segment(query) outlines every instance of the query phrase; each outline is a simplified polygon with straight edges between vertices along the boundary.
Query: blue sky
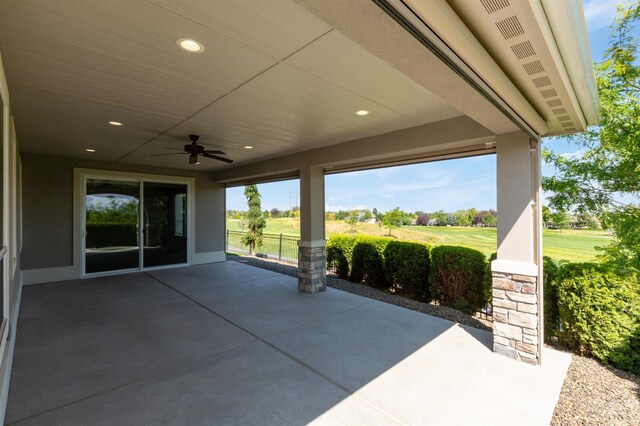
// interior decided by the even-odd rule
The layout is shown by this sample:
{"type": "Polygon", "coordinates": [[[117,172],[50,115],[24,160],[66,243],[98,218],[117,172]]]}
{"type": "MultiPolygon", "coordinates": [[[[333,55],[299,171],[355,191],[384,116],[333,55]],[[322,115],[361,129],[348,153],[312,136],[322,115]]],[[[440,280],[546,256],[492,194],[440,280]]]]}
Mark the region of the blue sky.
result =
{"type": "MultiPolygon", "coordinates": [[[[413,212],[419,210],[430,212],[442,209],[448,212],[466,208],[493,209],[496,205],[495,156],[490,155],[480,157],[452,160],[340,174],[328,175],[325,180],[325,202],[327,211],[372,208],[376,207],[380,211],[386,211],[398,207],[405,211],[413,212]]],[[[616,0],[583,0],[593,61],[600,61],[607,47],[609,31],[616,13],[616,0]]],[[[259,185],[263,209],[277,208],[285,210],[296,204],[299,196],[299,180],[286,181],[259,185]]],[[[227,210],[247,210],[242,187],[227,189],[227,210]]],[[[572,153],[579,150],[563,139],[549,139],[543,145],[561,153],[572,153]]],[[[543,166],[542,175],[549,176],[555,172],[551,166],[543,166]]]]}

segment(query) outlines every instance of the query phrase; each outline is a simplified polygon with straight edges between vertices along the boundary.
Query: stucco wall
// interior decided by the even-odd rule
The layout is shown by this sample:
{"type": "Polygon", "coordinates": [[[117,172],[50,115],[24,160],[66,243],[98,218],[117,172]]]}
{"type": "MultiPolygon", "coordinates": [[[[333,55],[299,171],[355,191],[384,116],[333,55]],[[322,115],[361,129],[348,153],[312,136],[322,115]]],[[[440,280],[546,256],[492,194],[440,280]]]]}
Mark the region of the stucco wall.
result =
{"type": "Polygon", "coordinates": [[[25,153],[22,157],[23,201],[23,223],[24,235],[21,265],[23,270],[69,266],[73,265],[73,216],[74,168],[81,168],[191,177],[195,178],[196,207],[195,212],[195,226],[196,232],[195,253],[204,253],[224,250],[224,187],[211,181],[209,175],[203,172],[153,167],[61,157],[44,156],[25,153]]]}

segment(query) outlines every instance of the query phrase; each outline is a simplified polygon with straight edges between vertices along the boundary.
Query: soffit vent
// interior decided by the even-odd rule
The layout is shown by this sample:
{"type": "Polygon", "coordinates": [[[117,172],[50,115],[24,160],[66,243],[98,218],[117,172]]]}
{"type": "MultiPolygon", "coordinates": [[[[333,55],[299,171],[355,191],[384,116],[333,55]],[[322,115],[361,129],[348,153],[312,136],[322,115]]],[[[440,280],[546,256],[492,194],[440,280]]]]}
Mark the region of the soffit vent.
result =
{"type": "Polygon", "coordinates": [[[541,73],[546,71],[541,63],[541,62],[536,60],[536,61],[531,62],[524,64],[523,63],[523,67],[529,76],[530,75],[541,73]]]}
{"type": "Polygon", "coordinates": [[[543,77],[533,78],[532,81],[537,88],[545,87],[546,86],[551,86],[552,84],[550,80],[547,76],[541,76],[543,77]]]}
{"type": "Polygon", "coordinates": [[[540,92],[544,99],[554,97],[558,95],[555,89],[546,89],[548,90],[544,90],[540,91],[540,92]]]}
{"type": "MultiPolygon", "coordinates": [[[[504,40],[508,41],[512,52],[521,63],[524,70],[529,77],[532,85],[539,90],[539,94],[546,102],[558,123],[562,125],[567,131],[575,126],[550,78],[536,52],[526,28],[521,24],[529,21],[518,18],[519,8],[510,4],[508,0],[480,0],[491,20],[504,40]]],[[[530,92],[531,97],[534,94],[530,92]]]]}
{"type": "Polygon", "coordinates": [[[500,21],[495,23],[496,27],[498,28],[505,40],[507,40],[518,36],[524,34],[524,31],[521,25],[516,16],[512,16],[500,21]]]}
{"type": "Polygon", "coordinates": [[[524,41],[526,42],[519,43],[511,46],[511,49],[515,55],[519,59],[523,59],[537,55],[533,47],[529,41],[524,41]]]}
{"type": "Polygon", "coordinates": [[[481,2],[488,14],[490,14],[509,6],[510,6],[510,4],[508,0],[481,0],[481,2]]]}

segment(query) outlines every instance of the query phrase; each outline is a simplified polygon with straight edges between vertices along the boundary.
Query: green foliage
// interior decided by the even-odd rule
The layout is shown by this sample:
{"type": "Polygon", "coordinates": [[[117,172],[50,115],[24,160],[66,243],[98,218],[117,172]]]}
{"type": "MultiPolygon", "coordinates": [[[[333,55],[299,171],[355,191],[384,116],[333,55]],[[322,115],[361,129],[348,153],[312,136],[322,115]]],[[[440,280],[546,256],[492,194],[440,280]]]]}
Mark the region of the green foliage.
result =
{"type": "Polygon", "coordinates": [[[372,287],[381,288],[386,288],[388,285],[384,271],[383,253],[388,243],[393,240],[388,238],[365,236],[359,236],[356,239],[353,249],[350,276],[350,281],[358,283],[363,281],[372,287]]]}
{"type": "Polygon", "coordinates": [[[247,185],[245,188],[244,194],[247,200],[249,209],[246,215],[248,229],[245,235],[241,239],[242,243],[251,247],[254,254],[257,248],[261,246],[263,241],[263,231],[266,226],[266,221],[261,210],[261,197],[256,185],[247,185]]]}
{"type": "Polygon", "coordinates": [[[345,235],[337,234],[331,237],[327,243],[326,251],[328,267],[335,268],[338,276],[343,279],[348,279],[353,248],[357,237],[345,235]]]}
{"type": "Polygon", "coordinates": [[[436,246],[431,249],[431,261],[429,277],[430,288],[433,296],[441,305],[450,306],[468,312],[483,308],[486,302],[486,293],[484,276],[487,262],[485,257],[480,251],[458,246],[436,246]]]}
{"type": "Polygon", "coordinates": [[[550,257],[546,256],[543,259],[543,287],[544,309],[544,333],[545,341],[549,342],[554,337],[556,337],[560,327],[560,319],[558,309],[558,288],[557,284],[558,266],[550,257]]]}
{"type": "Polygon", "coordinates": [[[604,219],[615,232],[615,242],[605,248],[605,260],[611,260],[622,265],[640,267],[640,208],[637,203],[621,203],[619,195],[630,196],[637,200],[640,183],[640,96],[640,68],[638,58],[637,24],[640,17],[640,2],[633,2],[624,7],[619,7],[619,13],[610,36],[609,48],[605,54],[604,60],[596,65],[595,70],[601,109],[599,125],[571,138],[581,149],[575,155],[565,155],[544,150],[545,161],[555,166],[557,172],[555,176],[543,179],[543,189],[554,194],[550,198],[551,206],[562,211],[586,211],[604,219]]]}
{"type": "Polygon", "coordinates": [[[383,252],[384,262],[384,269],[387,282],[394,288],[396,292],[416,300],[428,302],[430,299],[428,287],[428,277],[430,258],[428,245],[404,241],[391,241],[387,245],[383,252]]]}
{"type": "Polygon", "coordinates": [[[105,205],[101,202],[87,206],[86,219],[87,224],[92,223],[116,223],[120,224],[125,223],[138,223],[138,201],[136,200],[123,201],[111,196],[109,199],[109,203],[105,205]]]}
{"type": "Polygon", "coordinates": [[[589,263],[565,265],[561,268],[558,277],[558,306],[562,327],[558,334],[560,342],[577,351],[591,355],[603,362],[640,375],[640,285],[636,271],[630,270],[616,270],[608,266],[589,263]]]}
{"type": "Polygon", "coordinates": [[[485,301],[488,303],[492,301],[492,290],[493,284],[492,279],[493,281],[491,266],[491,262],[497,259],[497,253],[495,252],[489,256],[488,261],[485,267],[483,282],[484,296],[485,301]]]}
{"type": "Polygon", "coordinates": [[[400,211],[399,206],[394,209],[384,214],[382,221],[385,227],[389,228],[389,236],[392,230],[400,227],[403,223],[403,219],[404,213],[400,211]]]}
{"type": "Polygon", "coordinates": [[[351,232],[355,231],[355,227],[356,225],[359,221],[359,215],[357,211],[350,211],[348,217],[347,215],[346,221],[351,227],[351,232]]]}
{"type": "Polygon", "coordinates": [[[565,229],[569,228],[570,220],[569,216],[566,212],[562,211],[558,211],[551,214],[551,222],[554,228],[559,229],[565,229]]]}
{"type": "Polygon", "coordinates": [[[435,222],[435,226],[446,226],[447,224],[447,217],[448,217],[447,213],[442,210],[439,210],[431,215],[431,220],[432,218],[435,222]]]}

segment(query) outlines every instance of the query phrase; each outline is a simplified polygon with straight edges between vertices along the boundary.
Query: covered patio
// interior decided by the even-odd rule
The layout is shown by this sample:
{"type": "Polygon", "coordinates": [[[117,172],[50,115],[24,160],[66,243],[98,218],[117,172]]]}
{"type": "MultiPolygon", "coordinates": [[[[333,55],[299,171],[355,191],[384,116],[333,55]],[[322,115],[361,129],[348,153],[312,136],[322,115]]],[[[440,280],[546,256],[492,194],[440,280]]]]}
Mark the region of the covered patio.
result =
{"type": "Polygon", "coordinates": [[[329,288],[319,295],[297,292],[296,279],[232,261],[184,268],[37,285],[24,288],[6,421],[10,424],[41,425],[64,424],[306,424],[312,422],[319,424],[549,424],[571,356],[548,349],[544,366],[532,366],[493,355],[491,333],[329,288]]]}

